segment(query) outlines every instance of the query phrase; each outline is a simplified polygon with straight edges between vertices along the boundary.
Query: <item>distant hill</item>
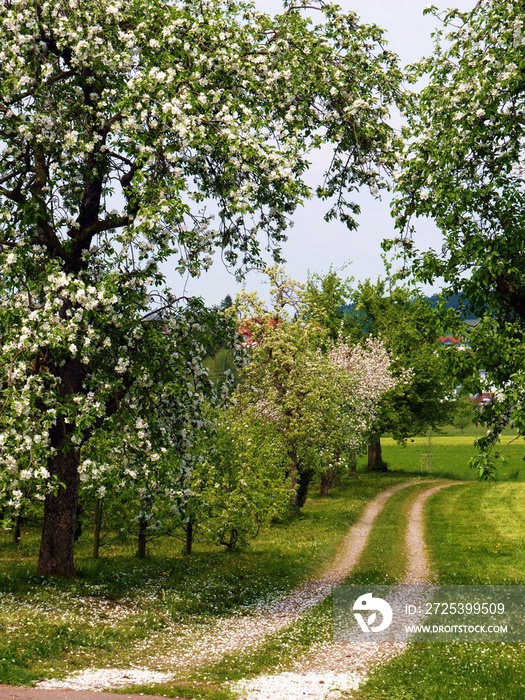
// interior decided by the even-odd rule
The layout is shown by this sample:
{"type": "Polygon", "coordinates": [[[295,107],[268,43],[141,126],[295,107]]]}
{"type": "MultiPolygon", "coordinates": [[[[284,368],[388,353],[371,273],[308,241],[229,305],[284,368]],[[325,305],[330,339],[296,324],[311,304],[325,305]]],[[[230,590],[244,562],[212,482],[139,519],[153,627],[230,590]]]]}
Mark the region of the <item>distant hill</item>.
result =
{"type": "MultiPolygon", "coordinates": [[[[461,299],[460,295],[453,295],[447,298],[446,308],[460,309],[461,305],[461,299]]],[[[477,321],[478,319],[476,315],[463,308],[461,311],[461,318],[467,322],[477,321]]],[[[426,298],[430,306],[434,307],[437,306],[440,301],[440,296],[436,294],[426,298]]],[[[344,305],[341,309],[345,315],[354,312],[355,308],[355,304],[344,305]]],[[[468,304],[467,300],[464,300],[462,305],[467,306],[468,304]]]]}
{"type": "MultiPolygon", "coordinates": [[[[477,316],[463,307],[468,307],[468,300],[456,294],[449,296],[445,305],[446,308],[459,309],[461,310],[461,318],[466,321],[472,321],[477,320],[477,316]]],[[[440,296],[437,294],[426,298],[431,306],[436,306],[440,301],[440,296]]]]}

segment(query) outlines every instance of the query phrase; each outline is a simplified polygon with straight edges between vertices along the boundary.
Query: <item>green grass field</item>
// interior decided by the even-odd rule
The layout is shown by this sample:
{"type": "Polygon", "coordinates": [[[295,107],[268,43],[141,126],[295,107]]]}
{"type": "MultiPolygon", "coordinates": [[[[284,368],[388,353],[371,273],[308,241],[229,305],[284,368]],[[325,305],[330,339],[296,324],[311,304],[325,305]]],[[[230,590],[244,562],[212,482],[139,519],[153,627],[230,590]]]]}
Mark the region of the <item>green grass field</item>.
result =
{"type": "MultiPolygon", "coordinates": [[[[477,481],[477,473],[469,467],[469,460],[479,452],[473,444],[476,437],[480,436],[479,429],[473,426],[462,435],[452,428],[447,428],[446,434],[435,434],[413,438],[406,442],[406,446],[400,446],[391,438],[386,437],[382,439],[383,458],[392,473],[409,475],[427,473],[427,461],[430,467],[428,473],[435,477],[477,481]],[[431,455],[428,461],[426,455],[431,455]]],[[[496,477],[497,481],[525,481],[525,442],[523,438],[517,439],[515,434],[506,430],[497,448],[508,463],[499,463],[496,477]]],[[[363,458],[360,465],[364,466],[365,462],[363,458]]]]}

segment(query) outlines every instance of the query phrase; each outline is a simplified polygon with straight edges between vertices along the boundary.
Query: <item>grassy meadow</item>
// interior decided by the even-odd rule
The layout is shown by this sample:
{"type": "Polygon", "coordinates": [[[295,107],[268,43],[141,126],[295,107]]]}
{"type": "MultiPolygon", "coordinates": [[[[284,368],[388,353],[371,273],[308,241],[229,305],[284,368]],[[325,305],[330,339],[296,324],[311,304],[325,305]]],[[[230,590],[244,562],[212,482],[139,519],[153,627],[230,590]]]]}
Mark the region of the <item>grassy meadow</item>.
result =
{"type": "MultiPolygon", "coordinates": [[[[409,439],[404,446],[397,444],[391,437],[384,437],[381,442],[384,461],[389,465],[390,472],[409,475],[427,473],[433,477],[469,480],[477,480],[477,472],[469,467],[469,460],[478,453],[473,441],[482,434],[477,426],[471,426],[462,433],[451,426],[447,426],[443,431],[409,439]],[[427,472],[427,461],[430,467],[427,472]]],[[[498,462],[496,481],[525,481],[525,442],[523,438],[516,439],[516,434],[507,429],[503,434],[500,442],[496,449],[504,457],[506,464],[498,462]]],[[[363,458],[360,463],[364,467],[365,462],[363,458]]]]}

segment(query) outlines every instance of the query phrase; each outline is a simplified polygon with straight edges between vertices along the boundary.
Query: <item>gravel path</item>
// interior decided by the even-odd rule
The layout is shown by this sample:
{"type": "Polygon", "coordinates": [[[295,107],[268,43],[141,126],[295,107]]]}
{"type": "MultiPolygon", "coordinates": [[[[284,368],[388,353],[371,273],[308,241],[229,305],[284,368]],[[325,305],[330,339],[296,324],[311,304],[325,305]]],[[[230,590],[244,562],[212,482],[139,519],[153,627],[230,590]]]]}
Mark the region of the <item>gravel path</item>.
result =
{"type": "Polygon", "coordinates": [[[407,570],[405,576],[405,583],[412,584],[430,583],[432,579],[432,574],[425,541],[424,522],[424,507],[428,499],[435,493],[444,488],[457,484],[459,482],[452,482],[435,486],[425,491],[417,497],[412,505],[408,521],[405,540],[405,544],[407,559],[407,570]]]}
{"type": "MultiPolygon", "coordinates": [[[[406,645],[402,643],[381,643],[352,645],[347,643],[329,644],[315,648],[310,655],[295,666],[291,672],[270,676],[262,676],[239,683],[234,687],[241,691],[243,700],[335,700],[341,696],[341,692],[355,690],[364,682],[373,668],[384,663],[404,651],[406,645]]],[[[436,485],[424,491],[416,497],[409,510],[405,542],[407,558],[407,569],[405,575],[405,584],[421,584],[431,581],[431,568],[425,544],[424,521],[424,506],[429,497],[443,489],[457,482],[436,485]]]]}

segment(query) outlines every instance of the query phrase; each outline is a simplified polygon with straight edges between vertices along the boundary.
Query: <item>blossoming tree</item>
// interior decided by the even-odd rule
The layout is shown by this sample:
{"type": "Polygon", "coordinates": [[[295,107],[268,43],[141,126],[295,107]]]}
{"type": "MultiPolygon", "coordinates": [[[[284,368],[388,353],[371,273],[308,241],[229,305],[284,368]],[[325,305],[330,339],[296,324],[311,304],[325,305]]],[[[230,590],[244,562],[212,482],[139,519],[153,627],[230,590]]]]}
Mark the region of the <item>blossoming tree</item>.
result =
{"type": "Polygon", "coordinates": [[[278,267],[267,270],[271,283],[272,306],[268,307],[253,294],[239,294],[232,309],[240,315],[242,329],[249,329],[250,347],[250,360],[239,376],[239,385],[234,395],[237,408],[246,420],[271,427],[276,452],[283,452],[288,463],[287,472],[293,504],[300,507],[304,504],[309,483],[316,474],[321,477],[334,471],[342,458],[350,452],[359,452],[367,443],[369,432],[376,418],[380,398],[406,377],[394,378],[389,354],[381,340],[374,338],[350,346],[343,337],[332,338],[329,327],[322,325],[304,304],[305,292],[302,286],[286,277],[278,267]]]}
{"type": "Polygon", "coordinates": [[[96,479],[101,467],[89,454],[89,441],[102,431],[118,432],[123,474],[132,464],[158,464],[174,438],[188,446],[204,392],[197,330],[203,327],[204,311],[167,290],[160,265],[171,259],[179,272],[195,275],[210,264],[212,252],[220,248],[227,263],[241,267],[259,261],[262,235],[276,255],[287,225],[287,217],[310,191],[302,178],[310,150],[331,141],[335,154],[319,195],[336,198],[329,216],[341,215],[352,226],[352,206],[344,193],[361,185],[381,186],[381,170],[389,165],[393,135],[386,121],[388,106],[396,97],[399,79],[395,58],[382,46],[380,29],[359,25],[355,14],[342,14],[336,6],[314,1],[322,20],[314,24],[304,15],[305,2],[286,2],[282,14],[272,17],[256,11],[249,0],[5,0],[0,7],[0,264],[1,268],[0,455],[2,498],[18,510],[26,497],[45,498],[40,574],[74,576],[73,539],[79,479],[96,479]],[[152,289],[171,320],[162,324],[151,308],[152,289]],[[178,345],[181,333],[196,340],[178,345]]]}

